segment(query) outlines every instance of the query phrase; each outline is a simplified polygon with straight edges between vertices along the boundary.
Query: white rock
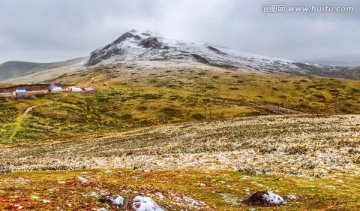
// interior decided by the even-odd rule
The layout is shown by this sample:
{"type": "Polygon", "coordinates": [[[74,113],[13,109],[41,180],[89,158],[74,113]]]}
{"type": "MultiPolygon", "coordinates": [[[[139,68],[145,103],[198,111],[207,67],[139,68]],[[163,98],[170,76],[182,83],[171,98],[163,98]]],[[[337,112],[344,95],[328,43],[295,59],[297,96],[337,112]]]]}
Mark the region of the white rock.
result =
{"type": "Polygon", "coordinates": [[[184,196],[183,199],[187,202],[189,206],[198,206],[199,204],[199,202],[194,199],[190,198],[186,196],[184,196]]]}
{"type": "Polygon", "coordinates": [[[95,192],[91,192],[89,195],[89,196],[94,197],[98,197],[99,195],[99,194],[95,192]]]}
{"type": "Polygon", "coordinates": [[[150,197],[142,196],[136,196],[133,201],[133,203],[132,207],[137,211],[163,211],[150,197]]]}
{"type": "Polygon", "coordinates": [[[166,197],[160,192],[156,192],[155,194],[159,199],[163,199],[166,197]]]}
{"type": "Polygon", "coordinates": [[[122,196],[118,195],[112,195],[105,198],[107,198],[107,199],[112,205],[121,206],[124,204],[124,198],[122,196]]]}
{"type": "Polygon", "coordinates": [[[83,177],[79,176],[77,176],[76,179],[83,184],[89,183],[88,182],[88,180],[83,177]]]}
{"type": "Polygon", "coordinates": [[[275,205],[279,205],[284,203],[285,201],[282,197],[270,191],[267,191],[263,196],[264,199],[270,203],[275,205]]]}
{"type": "Polygon", "coordinates": [[[15,205],[19,211],[20,210],[24,208],[24,207],[20,205],[15,205]]]}
{"type": "Polygon", "coordinates": [[[43,203],[47,204],[51,202],[50,200],[42,200],[42,204],[43,203]]]}

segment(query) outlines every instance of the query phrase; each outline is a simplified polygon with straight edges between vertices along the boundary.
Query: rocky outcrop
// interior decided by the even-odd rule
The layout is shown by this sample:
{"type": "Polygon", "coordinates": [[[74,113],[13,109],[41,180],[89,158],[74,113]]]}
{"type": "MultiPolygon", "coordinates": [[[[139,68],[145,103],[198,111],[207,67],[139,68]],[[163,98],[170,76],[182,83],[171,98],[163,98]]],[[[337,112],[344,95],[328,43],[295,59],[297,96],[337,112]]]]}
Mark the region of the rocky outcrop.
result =
{"type": "Polygon", "coordinates": [[[117,210],[122,209],[120,210],[133,211],[167,211],[167,209],[163,208],[160,206],[149,197],[141,195],[129,197],[125,199],[122,196],[114,194],[109,194],[111,195],[106,195],[101,197],[99,201],[102,203],[106,203],[117,210]]]}
{"type": "Polygon", "coordinates": [[[161,44],[158,40],[158,39],[154,37],[150,37],[146,39],[141,41],[140,44],[142,46],[145,48],[147,48],[160,49],[162,45],[161,44]]]}
{"type": "Polygon", "coordinates": [[[286,203],[286,201],[280,196],[270,191],[259,191],[261,192],[257,192],[252,195],[247,199],[242,202],[245,204],[246,204],[250,206],[265,206],[263,207],[270,206],[276,206],[281,205],[286,203]]]}

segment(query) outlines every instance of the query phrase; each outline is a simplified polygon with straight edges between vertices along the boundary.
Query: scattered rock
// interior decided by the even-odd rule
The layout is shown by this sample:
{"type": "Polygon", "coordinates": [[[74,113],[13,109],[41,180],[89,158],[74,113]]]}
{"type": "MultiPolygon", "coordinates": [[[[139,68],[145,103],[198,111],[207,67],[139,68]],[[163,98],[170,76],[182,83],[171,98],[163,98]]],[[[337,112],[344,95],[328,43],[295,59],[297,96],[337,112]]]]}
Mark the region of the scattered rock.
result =
{"type": "Polygon", "coordinates": [[[77,175],[76,180],[83,184],[87,184],[90,182],[88,180],[83,177],[79,176],[78,177],[77,175]]]}
{"type": "Polygon", "coordinates": [[[18,178],[14,181],[17,183],[19,183],[24,184],[28,182],[28,180],[20,177],[21,178],[18,178]]]}
{"type": "Polygon", "coordinates": [[[99,195],[99,194],[95,192],[92,192],[88,195],[91,197],[98,197],[99,195]]]}
{"type": "Polygon", "coordinates": [[[142,196],[134,196],[136,197],[131,197],[125,200],[125,210],[138,211],[164,211],[166,210],[162,208],[153,201],[150,197],[142,196]]]}
{"type": "Polygon", "coordinates": [[[262,192],[257,192],[252,195],[247,199],[242,202],[245,204],[251,206],[277,206],[286,203],[284,199],[280,196],[270,191],[260,191],[262,192]]]}
{"type": "Polygon", "coordinates": [[[293,194],[291,194],[286,197],[290,200],[296,200],[297,198],[297,196],[293,194]]]}
{"type": "Polygon", "coordinates": [[[14,206],[18,209],[16,210],[20,210],[24,208],[24,207],[20,205],[16,205],[14,206]]]}
{"type": "Polygon", "coordinates": [[[105,202],[111,205],[116,205],[114,206],[120,207],[124,205],[124,199],[123,197],[119,195],[114,194],[112,195],[107,195],[100,198],[100,202],[105,203],[105,202]]]}
{"type": "Polygon", "coordinates": [[[206,187],[206,184],[202,183],[200,183],[199,186],[202,187],[206,187]]]}
{"type": "Polygon", "coordinates": [[[190,198],[186,196],[184,196],[183,199],[187,202],[189,206],[193,206],[194,207],[199,205],[199,202],[194,199],[190,198]]]}
{"type": "Polygon", "coordinates": [[[165,198],[165,196],[160,192],[156,192],[155,194],[160,200],[161,198],[161,200],[165,198]]]}
{"type": "Polygon", "coordinates": [[[239,205],[240,200],[234,197],[230,196],[226,194],[221,194],[222,197],[225,202],[231,204],[235,205],[239,205]]]}

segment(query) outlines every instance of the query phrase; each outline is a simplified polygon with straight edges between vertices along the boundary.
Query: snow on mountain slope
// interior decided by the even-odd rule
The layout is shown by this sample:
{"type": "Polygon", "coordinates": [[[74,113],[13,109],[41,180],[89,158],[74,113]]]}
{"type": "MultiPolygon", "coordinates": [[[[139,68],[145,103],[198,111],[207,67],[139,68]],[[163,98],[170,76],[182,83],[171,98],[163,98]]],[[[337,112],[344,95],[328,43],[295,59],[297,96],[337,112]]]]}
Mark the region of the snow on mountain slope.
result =
{"type": "Polygon", "coordinates": [[[133,30],[124,34],[110,44],[91,53],[87,66],[92,66],[98,64],[102,64],[131,61],[175,61],[185,63],[200,63],[213,66],[228,68],[245,70],[253,72],[270,73],[284,73],[304,75],[329,76],[349,78],[353,77],[349,68],[324,65],[315,65],[268,57],[224,48],[216,47],[200,42],[184,42],[166,38],[149,32],[141,33],[133,30]]]}
{"type": "Polygon", "coordinates": [[[0,65],[0,81],[11,83],[34,83],[52,80],[64,74],[74,72],[80,70],[87,70],[90,66],[120,63],[126,64],[130,66],[142,68],[167,68],[171,67],[186,68],[199,68],[203,69],[218,68],[229,68],[235,70],[258,73],[274,73],[298,75],[306,75],[343,78],[360,79],[360,72],[359,68],[345,67],[303,63],[253,54],[221,47],[216,47],[200,42],[188,42],[169,39],[153,33],[148,32],[142,33],[133,30],[124,34],[113,42],[92,52],[91,56],[62,62],[45,64],[20,62],[8,62],[0,65]]]}

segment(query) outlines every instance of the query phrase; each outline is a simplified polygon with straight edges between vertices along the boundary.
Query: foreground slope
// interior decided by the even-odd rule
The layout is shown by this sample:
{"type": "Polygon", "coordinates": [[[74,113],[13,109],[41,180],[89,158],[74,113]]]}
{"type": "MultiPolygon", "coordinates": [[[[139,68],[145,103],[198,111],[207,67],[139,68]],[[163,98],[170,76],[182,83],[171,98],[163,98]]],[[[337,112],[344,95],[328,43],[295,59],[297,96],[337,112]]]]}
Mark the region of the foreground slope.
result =
{"type": "Polygon", "coordinates": [[[51,139],[20,144],[0,146],[0,158],[1,170],[7,174],[0,174],[0,209],[10,210],[21,209],[43,209],[88,210],[106,207],[110,210],[118,210],[100,202],[100,196],[113,193],[128,197],[143,194],[151,197],[161,206],[171,210],[247,210],[252,208],[240,202],[256,191],[271,190],[285,198],[288,203],[277,207],[252,207],[258,210],[307,210],[311,209],[338,210],[359,210],[360,206],[359,181],[360,167],[358,147],[360,143],[360,134],[358,128],[360,121],[360,115],[328,116],[296,115],[298,116],[271,116],[249,117],[220,121],[186,124],[176,124],[143,128],[125,132],[73,138],[51,139]],[[33,172],[27,170],[48,170],[33,172]]]}
{"type": "Polygon", "coordinates": [[[352,175],[330,178],[312,178],[276,175],[253,175],[232,171],[183,169],[179,170],[164,170],[153,172],[143,172],[138,170],[120,169],[99,169],[95,170],[63,171],[57,172],[22,172],[0,175],[0,209],[9,210],[16,210],[20,209],[27,210],[97,210],[106,207],[110,210],[118,210],[114,207],[109,207],[105,204],[100,202],[101,195],[115,193],[127,197],[142,194],[152,197],[158,204],[170,210],[247,210],[251,209],[262,210],[360,210],[359,176],[352,175]],[[256,191],[269,189],[287,199],[287,204],[277,207],[249,207],[240,202],[256,191]],[[78,177],[84,178],[89,183],[84,183],[78,177]]]}

